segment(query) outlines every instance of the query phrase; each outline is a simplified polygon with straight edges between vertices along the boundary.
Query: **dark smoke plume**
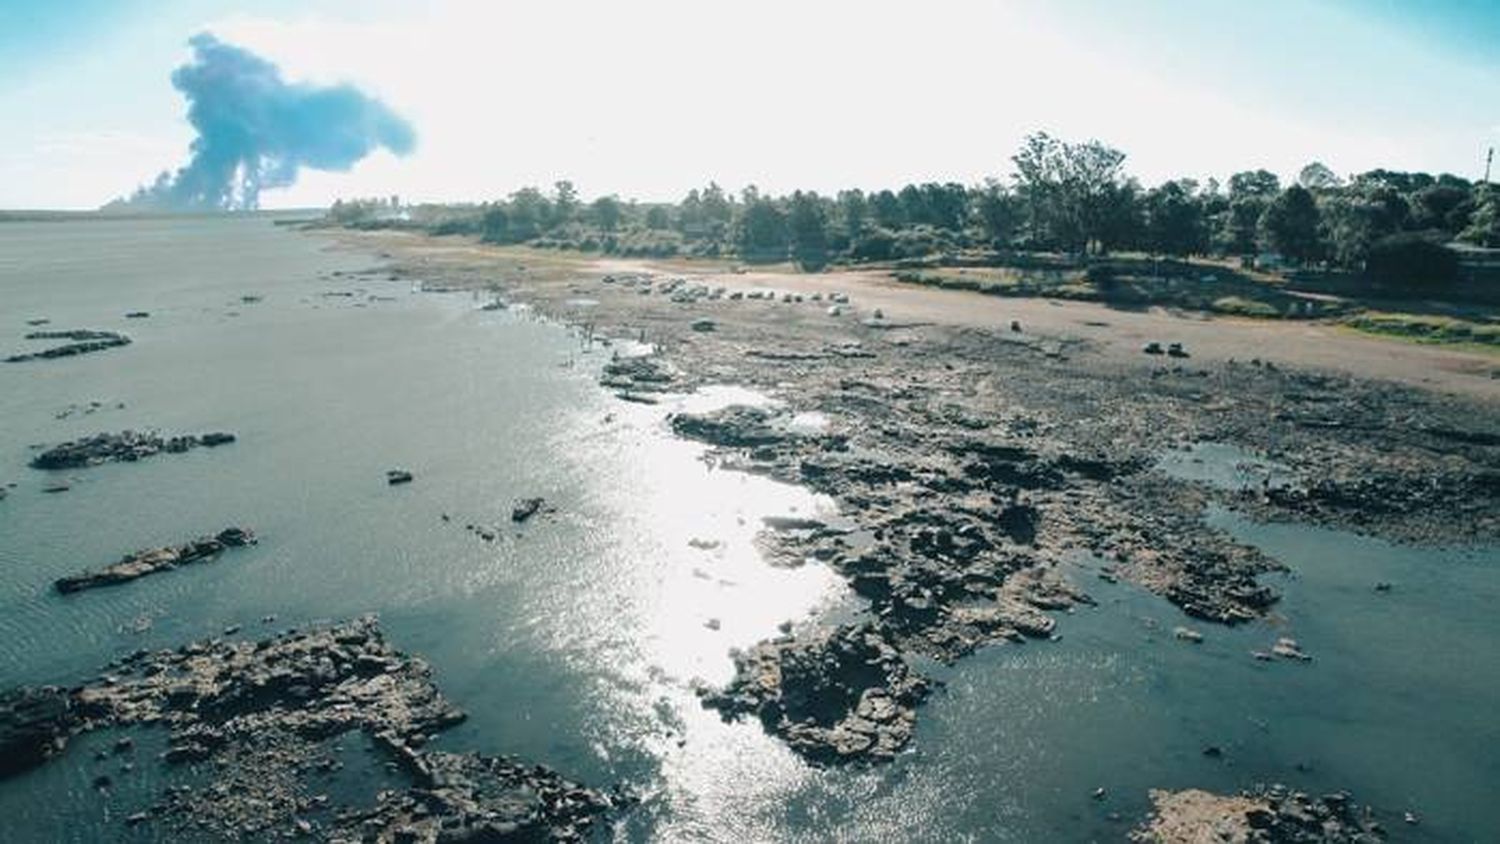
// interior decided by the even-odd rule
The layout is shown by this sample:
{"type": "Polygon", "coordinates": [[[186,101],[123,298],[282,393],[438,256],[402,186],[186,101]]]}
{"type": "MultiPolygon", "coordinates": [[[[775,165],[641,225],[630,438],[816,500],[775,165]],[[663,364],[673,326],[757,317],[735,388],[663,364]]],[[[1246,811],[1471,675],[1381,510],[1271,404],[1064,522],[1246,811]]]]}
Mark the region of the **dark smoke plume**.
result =
{"type": "Polygon", "coordinates": [[[166,210],[248,210],[258,207],[261,190],[293,185],[301,167],[343,172],[380,146],[402,156],[413,149],[416,134],[410,125],[381,102],[348,85],[325,87],[284,82],[277,66],[239,47],[222,42],[205,32],[190,39],[194,59],[173,72],[172,83],[189,101],[188,119],[199,134],[191,146],[191,161],[175,173],[163,172],[154,183],[111,205],[166,210]]]}

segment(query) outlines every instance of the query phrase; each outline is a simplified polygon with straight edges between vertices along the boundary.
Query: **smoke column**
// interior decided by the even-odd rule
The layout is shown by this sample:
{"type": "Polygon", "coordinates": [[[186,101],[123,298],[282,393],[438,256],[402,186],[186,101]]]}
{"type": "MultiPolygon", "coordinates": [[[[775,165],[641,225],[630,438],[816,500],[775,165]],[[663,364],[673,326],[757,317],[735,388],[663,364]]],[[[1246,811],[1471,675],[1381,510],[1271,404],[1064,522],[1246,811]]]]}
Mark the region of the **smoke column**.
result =
{"type": "Polygon", "coordinates": [[[261,190],[293,185],[301,167],[344,172],[380,146],[404,156],[415,146],[413,127],[384,104],[349,85],[325,87],[285,82],[275,64],[204,32],[190,39],[194,59],[173,72],[172,83],[189,101],[188,119],[197,132],[189,162],[174,173],[164,172],[152,183],[113,205],[184,211],[256,209],[261,190]]]}

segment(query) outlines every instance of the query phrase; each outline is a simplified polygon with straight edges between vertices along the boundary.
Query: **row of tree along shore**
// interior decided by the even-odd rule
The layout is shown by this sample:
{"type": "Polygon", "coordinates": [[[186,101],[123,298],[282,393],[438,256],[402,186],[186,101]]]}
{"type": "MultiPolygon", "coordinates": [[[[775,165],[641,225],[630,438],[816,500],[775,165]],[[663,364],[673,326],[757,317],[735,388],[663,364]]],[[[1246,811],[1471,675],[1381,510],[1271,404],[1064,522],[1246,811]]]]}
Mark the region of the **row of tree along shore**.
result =
{"type": "Polygon", "coordinates": [[[1452,246],[1500,247],[1500,186],[1453,176],[1374,170],[1343,179],[1320,163],[1310,164],[1287,186],[1265,169],[1235,173],[1226,183],[1179,178],[1148,189],[1125,171],[1125,153],[1097,141],[1073,143],[1039,132],[1028,137],[1012,159],[1013,175],[975,186],[932,182],[869,192],[850,188],[830,197],[806,190],[772,197],[750,185],[735,197],[713,182],[676,203],[643,203],[606,195],[584,203],[571,181],[558,181],[550,193],[530,186],[498,201],[474,205],[401,206],[398,199],[340,201],[329,211],[332,222],[355,227],[411,226],[437,234],[472,234],[490,242],[657,258],[679,256],[735,258],[748,263],[793,262],[812,272],[833,264],[911,261],[976,251],[1061,253],[1085,258],[1123,252],[1180,257],[1211,256],[1393,276],[1428,286],[1457,278],[1459,257],[1452,246]]]}

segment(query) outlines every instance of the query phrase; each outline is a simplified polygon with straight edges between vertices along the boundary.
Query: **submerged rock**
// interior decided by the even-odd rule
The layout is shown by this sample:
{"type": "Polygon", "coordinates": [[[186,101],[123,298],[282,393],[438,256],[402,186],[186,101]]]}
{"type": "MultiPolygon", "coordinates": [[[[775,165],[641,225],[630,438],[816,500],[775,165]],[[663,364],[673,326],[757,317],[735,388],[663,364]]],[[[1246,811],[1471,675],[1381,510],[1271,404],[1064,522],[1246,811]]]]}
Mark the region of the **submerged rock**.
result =
{"type": "Polygon", "coordinates": [[[229,527],[212,536],[205,536],[177,546],[168,546],[127,555],[115,564],[96,571],[88,571],[56,580],[54,586],[59,593],[70,593],[88,589],[125,583],[148,575],[170,570],[180,566],[214,559],[226,549],[255,544],[257,540],[250,530],[238,527],[229,527]]]}
{"type": "Polygon", "coordinates": [[[14,775],[39,765],[63,750],[76,719],[71,698],[67,691],[56,687],[22,687],[0,693],[0,778],[14,775]]]}

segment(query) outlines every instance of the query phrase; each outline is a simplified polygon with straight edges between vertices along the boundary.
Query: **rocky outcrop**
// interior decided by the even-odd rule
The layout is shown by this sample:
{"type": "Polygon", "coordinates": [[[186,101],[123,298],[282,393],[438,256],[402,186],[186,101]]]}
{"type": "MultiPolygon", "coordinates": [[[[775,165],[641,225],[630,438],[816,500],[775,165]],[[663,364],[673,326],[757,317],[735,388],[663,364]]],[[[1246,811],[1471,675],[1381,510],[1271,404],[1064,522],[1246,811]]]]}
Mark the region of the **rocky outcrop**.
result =
{"type": "Polygon", "coordinates": [[[733,405],[716,411],[701,414],[679,413],[671,417],[670,422],[673,432],[680,436],[717,446],[736,448],[763,446],[779,442],[787,437],[787,433],[771,424],[775,414],[763,408],[743,405],[733,405]]]}
{"type": "Polygon", "coordinates": [[[545,498],[539,497],[520,498],[513,506],[510,517],[513,523],[525,523],[537,515],[552,512],[554,508],[548,505],[545,498]]]}
{"type": "Polygon", "coordinates": [[[0,778],[17,774],[40,764],[62,751],[75,721],[75,715],[70,695],[63,689],[47,687],[22,687],[0,693],[0,778]]]}
{"type": "Polygon", "coordinates": [[[109,462],[133,462],[163,453],[182,453],[198,447],[213,447],[237,441],[234,434],[222,432],[166,437],[154,432],[125,431],[118,433],[103,433],[61,444],[42,452],[30,461],[33,468],[48,470],[79,468],[109,462]]]}
{"type": "Polygon", "coordinates": [[[783,738],[799,754],[817,763],[889,760],[910,741],[915,723],[915,707],[928,693],[928,684],[908,668],[903,658],[871,624],[817,630],[800,636],[786,636],[758,644],[749,651],[735,655],[737,678],[722,691],[702,690],[703,705],[717,710],[727,719],[755,715],[769,731],[783,738]]]}
{"type": "Polygon", "coordinates": [[[131,340],[128,336],[116,332],[88,330],[70,330],[68,331],[41,331],[28,333],[24,338],[30,340],[69,340],[73,342],[30,353],[23,353],[10,356],[4,360],[11,363],[68,357],[101,351],[130,344],[131,340]]]}
{"type": "Polygon", "coordinates": [[[671,389],[677,378],[677,371],[664,360],[656,356],[617,357],[604,366],[600,381],[603,386],[630,392],[663,392],[671,389]]]}
{"type": "Polygon", "coordinates": [[[474,754],[439,753],[425,749],[430,737],[463,721],[465,715],[433,686],[428,665],[389,646],[372,618],[254,641],[207,640],[164,652],[139,651],[108,667],[106,674],[71,691],[22,689],[0,696],[0,757],[36,764],[57,752],[70,735],[93,730],[151,724],[169,731],[163,764],[215,763],[201,769],[211,780],[204,788],[173,787],[159,802],[129,816],[127,824],[158,823],[173,831],[234,838],[247,835],[381,841],[489,840],[576,840],[615,802],[607,795],[582,787],[545,768],[474,754]],[[327,740],[351,732],[365,733],[409,786],[354,798],[352,805],[331,805],[314,798],[309,777],[336,764],[322,748],[327,740]],[[316,824],[301,815],[317,807],[332,817],[316,824]]]}
{"type": "Polygon", "coordinates": [[[1179,791],[1153,790],[1150,794],[1153,804],[1153,815],[1131,833],[1131,840],[1143,844],[1196,844],[1213,841],[1248,844],[1371,844],[1385,840],[1385,833],[1369,807],[1358,807],[1348,793],[1340,792],[1314,797],[1277,784],[1234,795],[1220,795],[1194,789],[1179,791]]]}
{"type": "Polygon", "coordinates": [[[201,537],[183,544],[141,551],[125,556],[118,562],[102,569],[88,571],[56,580],[54,586],[59,593],[71,593],[99,587],[121,584],[149,575],[171,570],[180,566],[216,559],[224,550],[254,544],[258,541],[250,530],[238,527],[229,527],[214,535],[201,537]]]}

